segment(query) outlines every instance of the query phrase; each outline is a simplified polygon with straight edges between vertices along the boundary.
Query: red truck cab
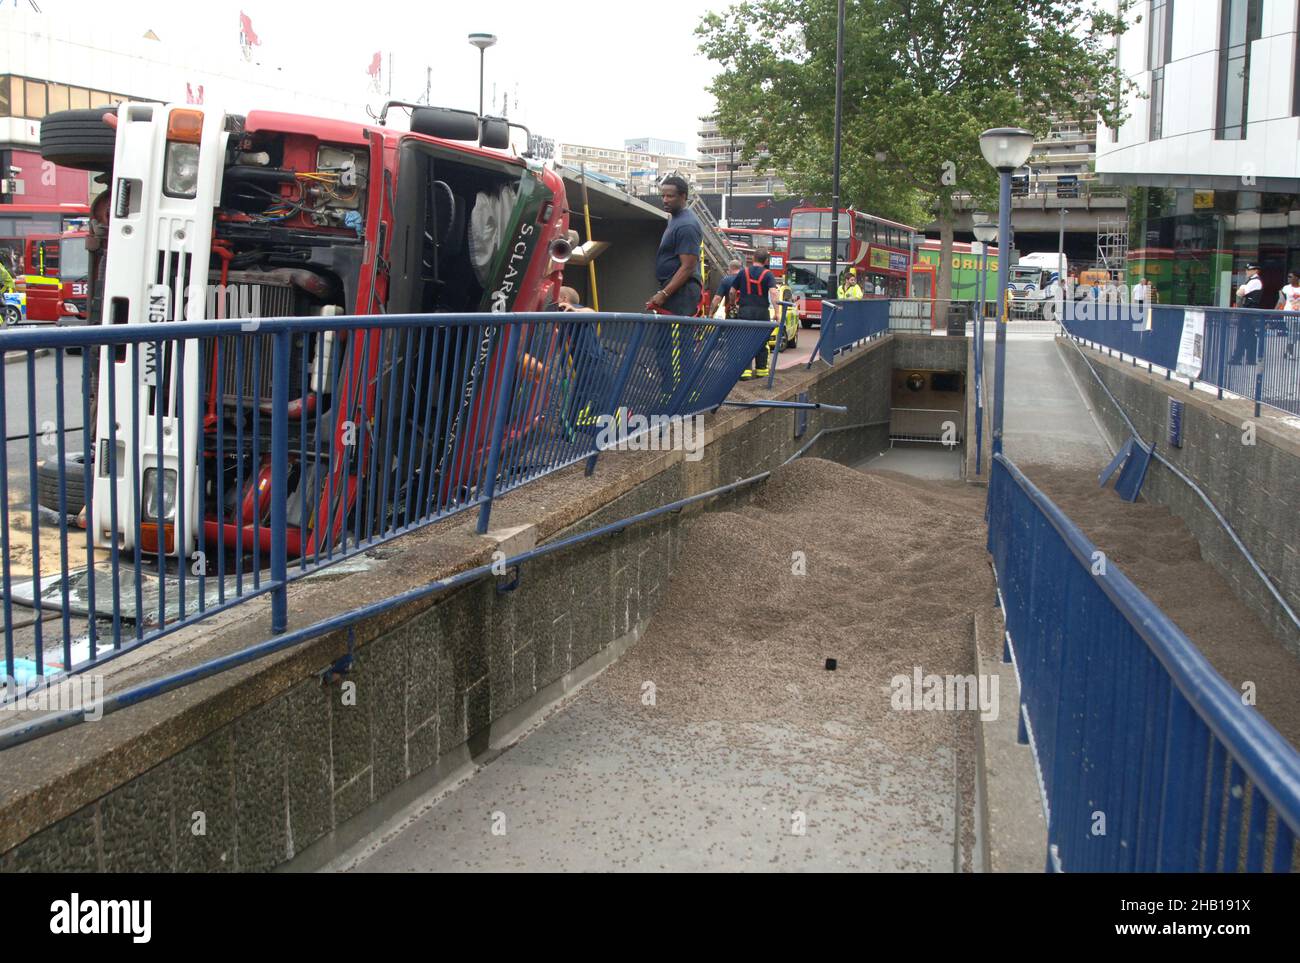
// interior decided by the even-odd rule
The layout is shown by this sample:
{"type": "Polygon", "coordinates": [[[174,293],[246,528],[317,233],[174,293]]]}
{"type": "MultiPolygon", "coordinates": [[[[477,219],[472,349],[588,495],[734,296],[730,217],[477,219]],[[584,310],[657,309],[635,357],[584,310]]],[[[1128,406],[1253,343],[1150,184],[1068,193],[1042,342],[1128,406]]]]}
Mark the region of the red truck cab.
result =
{"type": "MultiPolygon", "coordinates": [[[[50,115],[41,131],[86,124],[76,164],[106,171],[111,202],[93,241],[104,241],[103,324],[150,324],[175,320],[539,311],[556,298],[572,240],[566,194],[558,173],[511,151],[509,125],[495,118],[418,105],[388,104],[377,125],[259,110],[235,116],[210,107],[126,103],[93,118],[50,115]],[[411,113],[409,131],[383,123],[391,108],[411,113]],[[104,143],[103,157],[90,167],[89,149],[104,143]]],[[[117,432],[117,465],[136,464],[144,493],[138,519],[131,470],[114,475],[96,465],[92,531],[98,544],[186,558],[202,540],[265,553],[270,540],[266,453],[230,427],[268,416],[270,364],[237,370],[236,340],[251,352],[252,338],[203,338],[197,350],[154,352],[102,351],[97,426],[97,456],[114,430],[108,411],[163,411],[161,430],[117,432]],[[225,490],[214,481],[243,479],[225,490]]],[[[420,439],[445,504],[459,504],[464,481],[478,472],[484,453],[463,440],[481,437],[488,388],[499,375],[506,349],[499,327],[479,345],[438,334],[414,357],[395,350],[392,328],[329,330],[293,336],[290,418],[308,421],[305,431],[290,429],[291,440],[318,433],[330,436],[322,445],[290,450],[288,547],[292,555],[326,549],[345,536],[367,478],[367,459],[359,456],[385,441],[384,432],[400,433],[416,412],[438,405],[447,410],[441,437],[420,439]],[[472,400],[431,377],[435,358],[453,353],[480,374],[472,400]],[[410,376],[413,388],[401,399],[410,412],[380,410],[383,387],[410,376]],[[356,425],[367,425],[358,449],[350,436],[356,425]]],[[[67,134],[42,146],[47,159],[66,164],[67,134]]],[[[530,424],[509,424],[512,435],[528,432],[530,424]]]]}

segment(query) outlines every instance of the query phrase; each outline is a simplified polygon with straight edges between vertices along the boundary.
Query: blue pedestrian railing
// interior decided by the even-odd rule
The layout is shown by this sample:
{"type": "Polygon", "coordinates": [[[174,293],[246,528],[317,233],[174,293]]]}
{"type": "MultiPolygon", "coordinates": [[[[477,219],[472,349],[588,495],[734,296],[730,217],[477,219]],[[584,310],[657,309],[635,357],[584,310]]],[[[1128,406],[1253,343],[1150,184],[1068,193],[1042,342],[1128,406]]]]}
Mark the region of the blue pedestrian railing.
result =
{"type": "Polygon", "coordinates": [[[891,331],[923,334],[940,333],[961,334],[965,327],[975,320],[977,313],[977,305],[973,299],[914,297],[910,298],[893,298],[889,300],[889,327],[891,331]]]}
{"type": "MultiPolygon", "coordinates": [[[[975,312],[973,301],[941,301],[925,298],[897,298],[869,297],[861,299],[822,300],[819,340],[807,363],[809,369],[819,355],[829,364],[833,364],[836,354],[853,346],[890,332],[933,334],[936,315],[959,321],[963,325],[971,323],[975,312]]],[[[945,322],[943,333],[949,330],[945,322]]]]}
{"type": "Polygon", "coordinates": [[[1030,742],[1039,770],[1048,822],[1048,869],[1065,871],[1288,872],[1297,868],[1296,834],[1300,831],[1300,754],[1225,682],[1182,631],[1098,551],[1077,526],[1001,453],[993,458],[989,495],[989,541],[1006,621],[1007,648],[1019,676],[1021,739],[1030,742]]]}
{"type": "Polygon", "coordinates": [[[833,364],[836,354],[854,345],[887,333],[890,328],[890,300],[882,298],[857,300],[823,300],[822,305],[820,337],[808,363],[809,368],[818,354],[829,364],[833,364]]]}
{"type": "Polygon", "coordinates": [[[1296,312],[1268,311],[1253,309],[1154,305],[1144,309],[1126,302],[1065,304],[1061,323],[1071,338],[1130,356],[1139,362],[1164,368],[1170,375],[1216,387],[1220,398],[1225,391],[1256,402],[1256,415],[1263,404],[1300,416],[1300,317],[1296,312]]]}
{"type": "Polygon", "coordinates": [[[1,332],[0,405],[7,443],[0,450],[0,602],[5,630],[0,699],[64,673],[80,671],[255,596],[270,594],[272,633],[286,631],[287,583],[449,515],[477,507],[479,532],[486,531],[493,498],[584,459],[589,473],[611,444],[639,448],[634,436],[718,407],[769,334],[771,322],[584,313],[355,316],[174,322],[1,332]]]}

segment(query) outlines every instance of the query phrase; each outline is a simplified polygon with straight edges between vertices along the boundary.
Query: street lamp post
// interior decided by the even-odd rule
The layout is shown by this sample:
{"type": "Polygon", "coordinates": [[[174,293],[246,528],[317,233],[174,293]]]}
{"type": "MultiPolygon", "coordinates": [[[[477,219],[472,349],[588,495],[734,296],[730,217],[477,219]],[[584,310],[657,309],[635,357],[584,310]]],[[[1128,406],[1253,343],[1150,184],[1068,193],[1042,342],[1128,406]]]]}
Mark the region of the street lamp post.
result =
{"type": "Polygon", "coordinates": [[[1065,221],[1067,214],[1065,207],[1061,207],[1059,211],[1060,221],[1058,240],[1058,273],[1063,286],[1066,280],[1064,266],[1064,233],[1065,221]]]}
{"type": "Polygon", "coordinates": [[[913,267],[916,255],[916,246],[920,241],[919,236],[914,232],[909,232],[909,257],[907,271],[906,290],[904,294],[905,299],[913,297],[913,267]]]}
{"type": "MultiPolygon", "coordinates": [[[[977,370],[982,383],[984,375],[985,321],[987,294],[987,275],[988,245],[997,239],[997,225],[989,222],[989,216],[985,213],[974,213],[973,233],[981,245],[981,264],[978,289],[978,301],[979,307],[974,331],[975,343],[974,357],[977,370]]],[[[977,474],[981,464],[982,452],[977,451],[976,460],[977,474]]],[[[982,420],[983,401],[981,397],[977,416],[982,420]]]]}
{"type": "Polygon", "coordinates": [[[477,32],[469,34],[468,39],[470,44],[478,48],[480,52],[480,77],[479,116],[483,117],[484,107],[484,62],[486,49],[496,44],[498,40],[495,34],[477,32]]]}
{"type": "Polygon", "coordinates": [[[1011,230],[1011,173],[1025,163],[1033,146],[1033,134],[1021,128],[992,128],[980,134],[980,146],[984,158],[999,173],[998,264],[998,314],[996,320],[993,433],[992,451],[995,456],[1001,453],[1003,445],[1003,429],[1005,374],[1007,284],[1009,269],[1011,230]]]}
{"type": "Polygon", "coordinates": [[[835,82],[834,138],[833,145],[831,248],[828,284],[828,296],[833,299],[837,296],[838,278],[838,255],[840,196],[842,109],[845,19],[845,0],[838,0],[837,11],[837,26],[835,82]]]}
{"type": "Polygon", "coordinates": [[[979,309],[978,313],[980,341],[982,345],[983,322],[986,313],[987,287],[987,275],[988,245],[997,240],[997,224],[989,222],[989,215],[981,212],[975,212],[974,217],[973,232],[977,241],[981,242],[981,263],[978,294],[979,309]]]}
{"type": "Polygon", "coordinates": [[[732,209],[733,199],[735,164],[735,152],[736,146],[733,139],[730,144],[729,159],[729,167],[727,191],[727,199],[724,222],[725,226],[729,226],[730,213],[732,209]]]}

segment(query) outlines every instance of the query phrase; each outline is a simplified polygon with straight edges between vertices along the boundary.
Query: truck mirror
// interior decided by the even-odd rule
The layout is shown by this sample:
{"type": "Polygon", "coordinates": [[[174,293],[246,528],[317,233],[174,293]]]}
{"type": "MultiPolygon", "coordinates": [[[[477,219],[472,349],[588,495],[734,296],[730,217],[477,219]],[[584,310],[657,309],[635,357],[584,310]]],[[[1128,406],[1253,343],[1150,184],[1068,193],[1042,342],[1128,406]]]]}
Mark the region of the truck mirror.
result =
{"type": "Polygon", "coordinates": [[[422,107],[412,108],[410,127],[412,132],[445,139],[468,141],[476,140],[479,136],[479,118],[473,112],[437,107],[422,107]]]}
{"type": "Polygon", "coordinates": [[[481,147],[496,149],[508,149],[510,145],[510,134],[508,121],[501,118],[485,118],[481,119],[481,129],[479,141],[481,147]]]}

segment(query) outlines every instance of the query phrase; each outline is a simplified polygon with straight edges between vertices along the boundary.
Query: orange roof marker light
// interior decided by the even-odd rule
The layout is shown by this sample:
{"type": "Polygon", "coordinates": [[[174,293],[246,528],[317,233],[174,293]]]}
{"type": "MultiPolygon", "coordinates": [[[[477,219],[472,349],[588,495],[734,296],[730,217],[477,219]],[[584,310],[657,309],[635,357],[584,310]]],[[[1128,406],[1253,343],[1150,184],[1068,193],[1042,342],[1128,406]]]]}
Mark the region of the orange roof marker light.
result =
{"type": "Polygon", "coordinates": [[[168,141],[192,143],[200,143],[203,123],[203,111],[181,108],[176,108],[170,111],[168,122],[167,135],[168,141]]]}

